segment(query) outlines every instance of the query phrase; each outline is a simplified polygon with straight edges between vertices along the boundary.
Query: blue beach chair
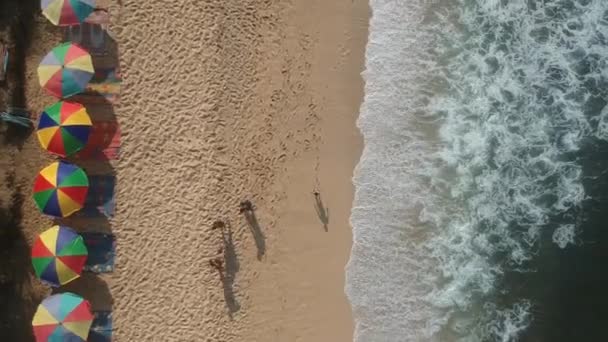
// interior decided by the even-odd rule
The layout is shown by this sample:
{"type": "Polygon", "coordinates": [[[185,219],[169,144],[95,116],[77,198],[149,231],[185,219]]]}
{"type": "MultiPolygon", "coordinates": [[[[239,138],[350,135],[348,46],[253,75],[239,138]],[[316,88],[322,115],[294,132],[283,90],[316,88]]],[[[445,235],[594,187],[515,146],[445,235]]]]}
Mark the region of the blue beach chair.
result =
{"type": "Polygon", "coordinates": [[[77,213],[78,216],[91,218],[98,217],[104,217],[113,218],[115,211],[115,187],[116,181],[115,176],[109,175],[89,175],[89,190],[82,210],[77,213]]]}
{"type": "Polygon", "coordinates": [[[87,341],[88,342],[112,342],[112,311],[93,311],[94,317],[87,341]]]}
{"type": "Polygon", "coordinates": [[[4,111],[0,111],[0,120],[27,128],[31,128],[33,126],[33,122],[30,118],[30,113],[24,108],[9,107],[4,111]]]}
{"type": "Polygon", "coordinates": [[[88,251],[87,261],[83,270],[95,273],[106,273],[114,271],[114,263],[116,252],[116,240],[114,234],[109,234],[97,232],[82,232],[81,235],[88,251]]]}

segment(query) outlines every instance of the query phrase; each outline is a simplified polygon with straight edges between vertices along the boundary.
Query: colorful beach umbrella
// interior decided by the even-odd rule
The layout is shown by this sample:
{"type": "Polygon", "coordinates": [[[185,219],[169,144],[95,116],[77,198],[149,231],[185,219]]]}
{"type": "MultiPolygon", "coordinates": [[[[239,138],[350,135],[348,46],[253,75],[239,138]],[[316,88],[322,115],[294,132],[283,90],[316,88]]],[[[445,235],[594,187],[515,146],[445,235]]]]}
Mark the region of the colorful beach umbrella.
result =
{"type": "Polygon", "coordinates": [[[35,180],[33,189],[35,203],[42,212],[48,215],[58,217],[66,217],[82,208],[84,204],[88,190],[89,182],[86,173],[80,168],[72,164],[63,161],[59,161],[51,164],[40,171],[35,180]]]}
{"type": "Polygon", "coordinates": [[[36,274],[38,278],[49,285],[57,287],[66,284],[79,277],[87,260],[88,252],[81,236],[70,228],[63,226],[53,226],[38,236],[33,245],[32,250],[32,263],[36,274]]]}
{"type": "Polygon", "coordinates": [[[67,293],[56,294],[48,297],[42,301],[34,315],[32,323],[35,337],[37,342],[83,342],[87,340],[94,316],[91,311],[89,302],[76,294],[65,292],[67,293]]]}
{"type": "Polygon", "coordinates": [[[52,153],[62,157],[70,156],[74,154],[85,146],[88,140],[91,130],[92,122],[84,106],[80,105],[82,104],[60,101],[46,108],[40,117],[38,125],[37,134],[40,143],[43,148],[52,153]]]}
{"type": "Polygon", "coordinates": [[[74,95],[83,91],[94,74],[94,70],[92,60],[90,54],[78,45],[71,43],[64,43],[51,50],[44,58],[38,68],[38,73],[40,85],[49,93],[59,98],[65,98],[74,95]]]}
{"type": "Polygon", "coordinates": [[[95,0],[42,0],[41,3],[42,13],[55,25],[62,26],[77,25],[83,22],[94,10],[96,6],[95,4],[95,0]]]}

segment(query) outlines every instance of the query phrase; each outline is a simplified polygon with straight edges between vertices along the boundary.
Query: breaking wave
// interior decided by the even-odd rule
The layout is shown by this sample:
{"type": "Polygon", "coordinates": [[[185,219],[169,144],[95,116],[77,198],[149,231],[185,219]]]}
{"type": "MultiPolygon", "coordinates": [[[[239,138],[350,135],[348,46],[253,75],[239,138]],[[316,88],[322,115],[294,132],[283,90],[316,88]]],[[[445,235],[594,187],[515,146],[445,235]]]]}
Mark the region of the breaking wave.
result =
{"type": "Polygon", "coordinates": [[[608,2],[600,0],[558,1],[493,0],[427,1],[371,0],[372,16],[366,57],[365,94],[358,125],[364,137],[364,151],[354,175],[356,194],[351,217],[354,234],[353,249],[347,271],[346,289],[356,317],[355,341],[517,341],[534,320],[536,299],[512,292],[511,274],[521,278],[540,267],[535,262],[545,236],[557,248],[576,246],[581,227],[580,210],[589,196],[585,191],[580,151],[591,142],[608,140],[608,74],[607,61],[608,2]]]}

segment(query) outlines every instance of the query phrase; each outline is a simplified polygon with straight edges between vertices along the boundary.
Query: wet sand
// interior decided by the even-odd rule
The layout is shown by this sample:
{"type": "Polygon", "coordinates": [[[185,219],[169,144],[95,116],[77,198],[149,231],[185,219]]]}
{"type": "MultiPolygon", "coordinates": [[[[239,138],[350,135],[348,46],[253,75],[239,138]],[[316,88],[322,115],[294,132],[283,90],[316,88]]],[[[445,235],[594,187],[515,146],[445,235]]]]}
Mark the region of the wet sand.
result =
{"type": "MultiPolygon", "coordinates": [[[[280,192],[284,194],[276,225],[273,229],[273,249],[265,262],[253,265],[258,273],[249,290],[251,305],[243,332],[237,341],[303,341],[318,342],[353,341],[353,323],[350,306],[344,293],[344,269],[349,257],[352,239],[349,217],[353,198],[352,173],[362,150],[362,142],[355,124],[363,94],[361,74],[367,33],[368,9],[366,2],[337,1],[333,2],[317,0],[299,3],[291,9],[293,29],[310,34],[311,44],[305,58],[311,62],[308,84],[316,115],[315,136],[311,148],[288,162],[281,176],[280,192]]],[[[298,130],[297,125],[292,125],[292,130],[298,130]]]]}

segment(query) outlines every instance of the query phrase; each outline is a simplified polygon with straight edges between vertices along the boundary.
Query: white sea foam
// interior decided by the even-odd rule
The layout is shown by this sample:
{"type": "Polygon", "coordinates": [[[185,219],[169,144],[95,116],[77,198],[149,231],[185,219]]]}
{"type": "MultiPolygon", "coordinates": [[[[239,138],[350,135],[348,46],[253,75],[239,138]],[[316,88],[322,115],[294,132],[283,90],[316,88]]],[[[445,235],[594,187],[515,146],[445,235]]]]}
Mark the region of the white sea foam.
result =
{"type": "Polygon", "coordinates": [[[576,234],[575,230],[576,226],[572,224],[564,224],[557,228],[554,232],[552,236],[552,241],[556,244],[561,248],[565,248],[569,244],[575,244],[575,234],[576,234]]]}
{"type": "Polygon", "coordinates": [[[371,0],[372,16],[366,57],[365,94],[358,125],[365,138],[365,148],[354,176],[356,194],[351,217],[354,233],[354,244],[347,272],[346,292],[352,304],[356,320],[355,341],[514,341],[530,323],[531,300],[512,298],[506,303],[495,299],[504,292],[500,286],[506,272],[526,272],[528,262],[537,252],[537,241],[545,229],[551,232],[555,243],[563,248],[575,242],[576,222],[572,214],[585,199],[581,167],[573,155],[590,138],[608,139],[608,111],[605,99],[593,89],[608,85],[608,64],[598,56],[607,56],[608,2],[599,0],[561,1],[488,0],[434,1],[371,0]]]}

